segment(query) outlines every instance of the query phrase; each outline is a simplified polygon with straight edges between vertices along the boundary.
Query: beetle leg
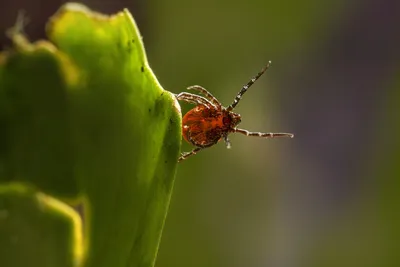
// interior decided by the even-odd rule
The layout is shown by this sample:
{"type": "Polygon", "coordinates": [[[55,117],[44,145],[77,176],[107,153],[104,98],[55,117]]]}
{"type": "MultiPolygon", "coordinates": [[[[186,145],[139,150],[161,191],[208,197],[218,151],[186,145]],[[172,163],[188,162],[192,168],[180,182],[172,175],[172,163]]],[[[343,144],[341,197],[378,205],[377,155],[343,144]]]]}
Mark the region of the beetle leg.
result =
{"type": "Polygon", "coordinates": [[[187,88],[189,90],[193,90],[197,91],[202,94],[216,106],[219,107],[221,107],[221,103],[207,90],[203,87],[198,85],[194,85],[187,88]]]}
{"type": "Polygon", "coordinates": [[[227,135],[226,136],[225,134],[224,139],[227,149],[230,149],[231,147],[231,143],[227,135]]]}
{"type": "Polygon", "coordinates": [[[191,156],[196,154],[198,152],[204,148],[200,147],[197,147],[192,150],[193,151],[181,153],[181,155],[178,160],[178,162],[180,162],[186,159],[191,156]]]}
{"type": "Polygon", "coordinates": [[[207,99],[201,96],[185,92],[183,92],[176,95],[176,96],[178,100],[185,101],[192,104],[198,105],[202,105],[207,107],[208,108],[212,108],[216,109],[217,107],[207,99]]]}
{"type": "Polygon", "coordinates": [[[294,134],[288,133],[268,133],[256,132],[252,132],[242,129],[236,128],[232,131],[235,132],[243,134],[247,136],[253,136],[265,138],[283,137],[288,137],[293,138],[294,136],[294,134]]]}

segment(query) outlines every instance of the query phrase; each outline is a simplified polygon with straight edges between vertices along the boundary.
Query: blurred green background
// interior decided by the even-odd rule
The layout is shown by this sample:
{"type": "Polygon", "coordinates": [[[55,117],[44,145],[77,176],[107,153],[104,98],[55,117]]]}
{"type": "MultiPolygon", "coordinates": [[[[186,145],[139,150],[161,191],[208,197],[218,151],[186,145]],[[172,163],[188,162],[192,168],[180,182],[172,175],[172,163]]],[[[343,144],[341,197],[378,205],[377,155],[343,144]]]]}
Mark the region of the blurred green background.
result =
{"type": "MultiPolygon", "coordinates": [[[[126,7],[132,12],[142,33],[150,64],[165,89],[177,93],[194,84],[203,85],[228,106],[238,91],[270,59],[273,65],[243,98],[236,111],[242,114],[242,128],[257,131],[295,133],[295,138],[266,140],[236,135],[231,135],[232,149],[228,151],[222,143],[202,152],[179,165],[173,197],[157,260],[156,267],[192,267],[281,266],[288,267],[335,266],[400,266],[400,124],[400,1],[394,0],[315,1],[280,1],[250,0],[246,1],[140,0],[132,1],[90,0],[82,2],[91,8],[106,13],[114,13],[126,7]]],[[[31,20],[25,30],[32,40],[45,37],[44,24],[64,1],[3,0],[0,9],[0,33],[14,24],[18,10],[24,9],[31,20]]],[[[0,40],[3,47],[9,46],[10,42],[3,33],[0,40]]],[[[185,143],[184,152],[192,148],[185,143]]],[[[192,107],[183,104],[183,111],[192,107]]]]}

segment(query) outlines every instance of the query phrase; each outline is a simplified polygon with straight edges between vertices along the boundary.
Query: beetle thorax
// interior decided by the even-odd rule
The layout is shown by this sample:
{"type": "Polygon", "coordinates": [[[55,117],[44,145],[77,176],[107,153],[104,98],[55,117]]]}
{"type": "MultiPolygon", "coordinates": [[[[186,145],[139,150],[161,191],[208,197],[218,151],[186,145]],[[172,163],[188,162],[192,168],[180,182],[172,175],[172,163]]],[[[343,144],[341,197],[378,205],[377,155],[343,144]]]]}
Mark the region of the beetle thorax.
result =
{"type": "Polygon", "coordinates": [[[237,113],[226,111],[223,114],[224,118],[223,119],[223,124],[224,124],[226,128],[230,130],[235,128],[241,121],[241,115],[237,113]]]}

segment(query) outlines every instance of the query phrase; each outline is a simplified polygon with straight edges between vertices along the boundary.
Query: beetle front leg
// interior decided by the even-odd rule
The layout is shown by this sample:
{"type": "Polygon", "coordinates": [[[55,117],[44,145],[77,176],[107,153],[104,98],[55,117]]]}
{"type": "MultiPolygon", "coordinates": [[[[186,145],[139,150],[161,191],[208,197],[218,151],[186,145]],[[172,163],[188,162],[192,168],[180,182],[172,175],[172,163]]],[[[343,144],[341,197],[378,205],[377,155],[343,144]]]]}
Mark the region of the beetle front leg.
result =
{"type": "Polygon", "coordinates": [[[215,105],[205,98],[201,96],[185,92],[183,92],[176,95],[175,95],[177,99],[183,101],[193,104],[198,105],[202,105],[207,107],[208,108],[216,108],[215,105]]]}

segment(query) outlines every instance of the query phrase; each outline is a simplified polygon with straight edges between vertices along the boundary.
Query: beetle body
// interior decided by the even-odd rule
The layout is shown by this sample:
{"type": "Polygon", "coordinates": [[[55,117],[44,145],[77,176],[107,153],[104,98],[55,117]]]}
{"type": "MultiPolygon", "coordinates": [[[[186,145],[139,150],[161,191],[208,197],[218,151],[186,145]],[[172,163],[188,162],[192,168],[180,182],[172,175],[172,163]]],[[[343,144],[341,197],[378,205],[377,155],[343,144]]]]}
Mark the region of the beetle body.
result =
{"type": "Polygon", "coordinates": [[[232,131],[235,126],[240,123],[240,115],[232,112],[228,112],[223,108],[220,110],[208,108],[202,105],[198,105],[185,114],[182,121],[182,130],[184,139],[195,146],[200,147],[208,147],[215,144],[232,131]]]}
{"type": "Polygon", "coordinates": [[[251,132],[244,129],[240,129],[236,127],[241,121],[241,116],[233,111],[241,99],[243,95],[254,82],[267,70],[271,63],[270,61],[266,66],[246,84],[241,89],[230,106],[225,108],[213,95],[204,88],[198,85],[191,86],[186,89],[190,90],[194,90],[200,93],[202,96],[186,92],[182,92],[176,95],[177,99],[197,106],[189,111],[182,117],[182,130],[183,138],[189,143],[196,147],[191,151],[182,153],[177,162],[179,162],[197,153],[203,149],[214,145],[222,139],[225,141],[227,148],[230,148],[231,146],[228,136],[231,133],[239,133],[248,136],[252,136],[264,138],[281,137],[288,137],[293,138],[294,135],[290,133],[273,133],[251,132]]]}

